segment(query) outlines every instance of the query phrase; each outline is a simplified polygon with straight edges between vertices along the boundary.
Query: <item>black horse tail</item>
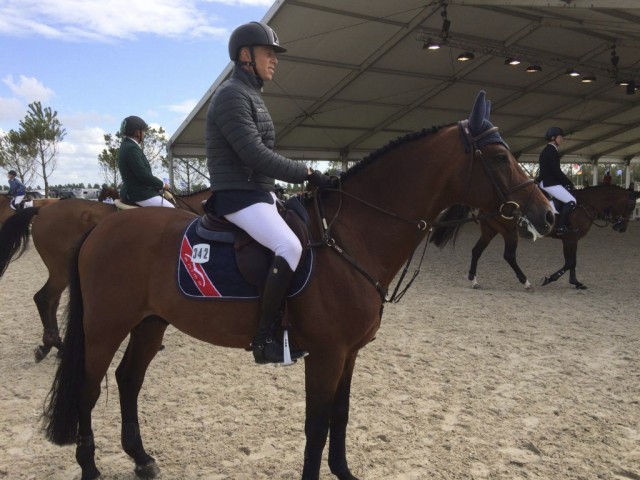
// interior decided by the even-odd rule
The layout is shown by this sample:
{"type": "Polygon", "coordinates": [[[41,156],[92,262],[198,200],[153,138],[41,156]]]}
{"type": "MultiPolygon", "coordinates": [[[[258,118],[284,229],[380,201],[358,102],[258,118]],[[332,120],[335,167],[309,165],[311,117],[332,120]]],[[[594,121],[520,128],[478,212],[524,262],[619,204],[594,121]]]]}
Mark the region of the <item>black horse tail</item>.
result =
{"type": "Polygon", "coordinates": [[[437,217],[435,226],[431,234],[430,242],[440,248],[444,248],[450,240],[454,246],[464,222],[468,217],[471,209],[465,205],[460,204],[449,207],[445,210],[437,217]]]}
{"type": "Polygon", "coordinates": [[[19,258],[23,255],[27,248],[30,235],[30,225],[34,216],[38,214],[39,207],[31,207],[20,210],[6,220],[0,230],[0,278],[4,274],[10,262],[19,258]]]}
{"type": "Polygon", "coordinates": [[[84,309],[79,277],[78,260],[80,248],[89,232],[82,237],[73,252],[69,266],[69,300],[65,315],[67,324],[63,343],[62,356],[59,363],[51,389],[47,397],[43,417],[44,429],[48,440],[57,445],[72,444],[76,442],[78,430],[80,401],[84,382],[84,371],[85,351],[83,317],[84,309]]]}

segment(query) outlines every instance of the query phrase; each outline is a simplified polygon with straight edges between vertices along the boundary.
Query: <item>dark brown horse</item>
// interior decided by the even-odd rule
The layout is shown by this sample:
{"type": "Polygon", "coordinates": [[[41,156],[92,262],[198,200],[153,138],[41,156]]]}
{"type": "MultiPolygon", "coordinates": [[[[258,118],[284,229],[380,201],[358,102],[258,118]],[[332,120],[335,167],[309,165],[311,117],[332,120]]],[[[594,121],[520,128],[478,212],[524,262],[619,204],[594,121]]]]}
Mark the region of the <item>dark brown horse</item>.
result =
{"type": "MultiPolygon", "coordinates": [[[[116,212],[116,207],[111,204],[81,199],[64,199],[43,207],[31,207],[15,212],[8,218],[0,231],[0,278],[4,273],[10,262],[20,257],[27,247],[29,236],[33,236],[33,243],[48,270],[48,278],[44,285],[33,297],[37,307],[44,331],[41,345],[37,346],[34,351],[36,362],[42,361],[53,347],[60,349],[62,345],[57,320],[57,311],[62,293],[68,284],[68,263],[74,245],[81,239],[84,234],[106,216],[116,212]]],[[[211,195],[208,189],[182,196],[175,196],[177,205],[181,208],[197,214],[203,214],[202,202],[211,195]]],[[[104,197],[118,198],[117,191],[110,189],[104,192],[104,197]]]]}
{"type": "MultiPolygon", "coordinates": [[[[588,288],[577,279],[576,273],[578,241],[586,235],[599,218],[604,225],[611,224],[614,230],[623,233],[634,210],[637,197],[634,193],[616,186],[607,186],[603,185],[572,191],[578,203],[577,208],[570,214],[569,223],[575,232],[561,236],[555,235],[555,227],[547,236],[563,241],[564,264],[561,269],[544,278],[542,282],[543,286],[559,279],[567,270],[570,274],[568,282],[578,289],[588,288]]],[[[468,278],[472,283],[472,288],[479,288],[476,271],[479,259],[493,238],[498,234],[502,235],[504,242],[504,258],[514,271],[518,279],[526,289],[532,289],[531,284],[519,266],[516,259],[516,251],[518,243],[518,236],[514,222],[495,216],[482,216],[479,221],[481,230],[481,235],[472,250],[472,258],[468,278]]],[[[454,224],[435,228],[430,240],[440,247],[444,247],[452,238],[454,243],[462,224],[455,222],[467,217],[470,211],[468,207],[458,205],[450,208],[441,215],[440,221],[454,224]]]]}
{"type": "MultiPolygon", "coordinates": [[[[323,449],[329,435],[329,464],[331,472],[341,480],[356,480],[346,461],[346,439],[351,381],[358,351],[373,339],[380,325],[387,289],[404,262],[424,239],[437,214],[451,204],[463,202],[491,211],[517,209],[519,203],[527,212],[522,235],[550,231],[552,218],[548,201],[527,177],[503,143],[480,143],[496,130],[485,117],[489,109],[481,92],[468,123],[413,133],[384,147],[343,174],[340,189],[316,193],[306,206],[311,219],[310,238],[325,240],[314,248],[315,272],[302,293],[287,301],[286,319],[291,325],[292,341],[310,353],[305,362],[306,419],[305,424],[306,444],[302,479],[318,480],[323,449]]],[[[247,349],[256,330],[259,316],[259,301],[196,301],[179,293],[176,283],[178,250],[184,230],[194,218],[182,211],[161,212],[157,210],[147,212],[132,210],[105,218],[86,238],[80,248],[70,286],[70,309],[62,360],[58,368],[45,415],[47,438],[57,444],[76,444],[76,458],[82,469],[82,480],[98,478],[91,419],[101,382],[120,344],[130,335],[126,351],[116,373],[121,405],[123,449],[133,458],[138,476],[151,479],[160,473],[154,459],[144,451],[138,421],[138,397],[147,369],[160,346],[168,324],[194,337],[218,346],[247,349]]]]}

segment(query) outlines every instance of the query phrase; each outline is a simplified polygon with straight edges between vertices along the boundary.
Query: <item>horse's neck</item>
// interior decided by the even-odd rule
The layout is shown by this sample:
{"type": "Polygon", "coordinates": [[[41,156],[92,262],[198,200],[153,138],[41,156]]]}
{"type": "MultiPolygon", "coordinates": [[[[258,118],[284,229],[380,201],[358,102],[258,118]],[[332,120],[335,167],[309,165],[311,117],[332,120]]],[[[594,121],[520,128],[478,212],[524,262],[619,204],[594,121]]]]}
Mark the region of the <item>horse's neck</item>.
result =
{"type": "Polygon", "coordinates": [[[178,207],[183,208],[179,203],[183,203],[196,212],[200,213],[204,213],[202,203],[207,200],[210,195],[210,191],[205,191],[186,196],[178,197],[178,207]]]}
{"type": "MultiPolygon", "coordinates": [[[[430,224],[444,208],[463,200],[445,176],[454,174],[455,167],[449,166],[445,169],[446,161],[433,149],[417,145],[408,145],[406,149],[390,154],[388,158],[381,158],[344,184],[346,195],[332,194],[329,200],[327,211],[327,220],[330,224],[336,214],[336,225],[335,232],[338,241],[344,249],[384,282],[390,282],[395,274],[428,232],[420,229],[418,222],[423,221],[430,224]]],[[[455,177],[461,173],[456,170],[455,177]]]]}
{"type": "Polygon", "coordinates": [[[613,187],[603,186],[599,186],[578,191],[576,196],[579,204],[582,203],[586,206],[589,206],[601,212],[605,209],[611,206],[614,202],[614,198],[615,190],[612,190],[613,187]]]}

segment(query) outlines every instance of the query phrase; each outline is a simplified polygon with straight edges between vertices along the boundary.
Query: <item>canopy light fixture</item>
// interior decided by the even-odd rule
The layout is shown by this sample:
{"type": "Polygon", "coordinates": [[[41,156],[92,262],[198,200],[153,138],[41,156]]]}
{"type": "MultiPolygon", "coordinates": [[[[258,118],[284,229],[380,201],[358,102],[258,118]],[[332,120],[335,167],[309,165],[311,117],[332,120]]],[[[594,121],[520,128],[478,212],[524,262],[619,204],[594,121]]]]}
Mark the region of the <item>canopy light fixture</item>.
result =
{"type": "Polygon", "coordinates": [[[580,73],[574,69],[569,69],[566,71],[566,75],[574,77],[580,76],[580,73]]]}
{"type": "Polygon", "coordinates": [[[592,83],[596,81],[596,77],[593,75],[585,75],[581,80],[582,83],[592,83]]]}
{"type": "Polygon", "coordinates": [[[512,57],[507,57],[504,64],[507,65],[515,66],[521,63],[521,62],[518,58],[512,57]]]}
{"type": "Polygon", "coordinates": [[[542,71],[542,67],[538,65],[531,65],[527,67],[525,71],[528,73],[535,73],[540,72],[542,71]]]}
{"type": "Polygon", "coordinates": [[[463,62],[467,61],[472,60],[476,57],[475,56],[473,53],[469,52],[463,52],[465,53],[461,53],[457,58],[457,60],[463,62]]]}
{"type": "Polygon", "coordinates": [[[629,80],[618,80],[614,83],[616,83],[616,85],[625,86],[629,85],[632,82],[629,80]]]}
{"type": "Polygon", "coordinates": [[[441,45],[437,42],[429,38],[423,45],[422,49],[436,50],[441,48],[441,45]]]}

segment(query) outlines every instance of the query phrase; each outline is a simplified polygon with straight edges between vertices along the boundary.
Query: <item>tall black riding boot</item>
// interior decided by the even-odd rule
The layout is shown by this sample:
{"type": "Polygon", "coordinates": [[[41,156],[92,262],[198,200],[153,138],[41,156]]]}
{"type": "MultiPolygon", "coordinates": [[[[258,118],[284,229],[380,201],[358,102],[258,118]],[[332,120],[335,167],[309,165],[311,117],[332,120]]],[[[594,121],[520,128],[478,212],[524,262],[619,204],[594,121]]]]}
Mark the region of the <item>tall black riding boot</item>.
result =
{"type": "Polygon", "coordinates": [[[562,235],[573,232],[568,226],[568,218],[570,214],[575,208],[575,202],[569,202],[564,204],[563,203],[559,216],[558,225],[556,231],[556,235],[562,235]]]}
{"type": "MultiPolygon", "coordinates": [[[[283,343],[274,336],[277,326],[277,322],[281,317],[281,308],[294,273],[284,258],[276,256],[273,261],[268,273],[262,297],[261,314],[258,331],[252,343],[253,352],[256,363],[262,364],[271,363],[284,363],[283,343]]],[[[290,352],[293,361],[306,356],[307,352],[291,347],[290,352]]]]}

